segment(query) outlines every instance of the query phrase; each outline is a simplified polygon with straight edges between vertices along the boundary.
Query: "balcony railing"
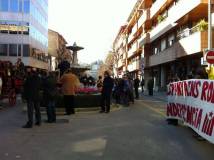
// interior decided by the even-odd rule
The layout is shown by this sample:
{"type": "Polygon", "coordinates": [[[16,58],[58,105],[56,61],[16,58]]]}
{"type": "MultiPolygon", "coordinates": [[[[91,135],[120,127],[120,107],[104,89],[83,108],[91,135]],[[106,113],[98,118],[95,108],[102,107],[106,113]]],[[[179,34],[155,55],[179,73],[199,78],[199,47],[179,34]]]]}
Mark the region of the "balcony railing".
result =
{"type": "Polygon", "coordinates": [[[137,49],[136,45],[134,45],[129,49],[128,54],[128,58],[130,58],[134,53],[135,51],[136,53],[137,49]]]}
{"type": "Polygon", "coordinates": [[[188,28],[182,31],[177,34],[177,39],[180,40],[193,34],[194,33],[199,31],[199,27],[197,26],[194,27],[190,29],[191,28],[188,28]]]}
{"type": "Polygon", "coordinates": [[[146,44],[147,43],[149,43],[150,39],[150,34],[148,33],[144,33],[146,34],[143,34],[139,40],[139,46],[142,46],[146,44]]]}
{"type": "Polygon", "coordinates": [[[170,47],[157,54],[153,55],[149,57],[149,67],[165,63],[173,61],[177,59],[178,58],[182,57],[196,53],[202,52],[204,48],[207,48],[207,31],[200,32],[195,27],[193,28],[188,30],[188,31],[186,30],[179,34],[178,39],[180,36],[180,40],[175,43],[170,47]],[[192,44],[194,45],[190,45],[190,41],[192,44]]]}
{"type": "Polygon", "coordinates": [[[140,64],[140,61],[138,60],[136,61],[135,61],[128,65],[128,69],[130,72],[141,69],[139,68],[140,64]]]}
{"type": "Polygon", "coordinates": [[[147,9],[143,11],[143,15],[139,18],[138,23],[139,27],[140,26],[144,24],[146,20],[150,19],[150,9],[147,9]]]}
{"type": "Polygon", "coordinates": [[[151,19],[159,10],[167,1],[168,0],[158,0],[154,3],[153,4],[151,8],[151,19]]]}
{"type": "MultiPolygon", "coordinates": [[[[156,26],[154,27],[150,33],[151,41],[155,40],[157,38],[165,33],[169,30],[173,28],[173,27],[177,25],[177,21],[185,15],[191,11],[198,6],[201,2],[201,0],[188,0],[188,3],[186,3],[186,0],[180,0],[179,3],[178,3],[171,8],[168,13],[168,17],[166,18],[162,21],[156,26]]],[[[158,0],[158,1],[154,3],[156,3],[164,0],[158,0]]],[[[152,13],[152,8],[151,11],[152,13]]]]}

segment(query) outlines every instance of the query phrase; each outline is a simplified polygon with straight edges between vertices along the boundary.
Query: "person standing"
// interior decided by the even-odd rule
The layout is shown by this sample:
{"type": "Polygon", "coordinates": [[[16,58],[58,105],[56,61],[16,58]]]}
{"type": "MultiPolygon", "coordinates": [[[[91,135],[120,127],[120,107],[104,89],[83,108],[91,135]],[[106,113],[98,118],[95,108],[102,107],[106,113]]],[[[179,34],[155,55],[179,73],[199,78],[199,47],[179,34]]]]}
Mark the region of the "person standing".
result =
{"type": "Polygon", "coordinates": [[[206,70],[206,71],[208,75],[208,79],[210,80],[214,80],[214,66],[210,65],[212,66],[207,67],[206,70]]]}
{"type": "Polygon", "coordinates": [[[128,92],[130,103],[131,101],[133,105],[134,103],[134,82],[132,78],[130,77],[132,76],[128,76],[128,92]]]}
{"type": "Polygon", "coordinates": [[[74,106],[74,102],[75,90],[79,87],[80,83],[78,78],[70,71],[72,70],[68,70],[68,72],[63,75],[60,80],[60,82],[62,85],[62,92],[64,96],[64,102],[66,113],[64,114],[68,115],[75,114],[74,106]]]}
{"type": "Polygon", "coordinates": [[[141,89],[142,95],[144,92],[144,86],[145,82],[143,78],[142,77],[141,85],[141,89]]]}
{"type": "Polygon", "coordinates": [[[148,86],[149,96],[153,96],[153,92],[154,84],[154,79],[152,77],[148,82],[148,86]]]}
{"type": "Polygon", "coordinates": [[[139,99],[139,93],[138,88],[139,90],[140,81],[138,77],[136,78],[135,78],[134,82],[135,96],[136,99],[139,99]]]}
{"type": "Polygon", "coordinates": [[[28,71],[28,74],[26,79],[24,83],[24,95],[27,101],[27,107],[28,119],[27,123],[22,127],[25,128],[32,128],[33,124],[33,113],[35,109],[35,115],[36,121],[35,125],[41,126],[41,115],[39,103],[40,99],[40,98],[41,81],[35,69],[33,70],[32,71],[29,67],[28,71]]]}
{"type": "Polygon", "coordinates": [[[99,91],[101,91],[103,86],[102,77],[103,76],[99,76],[97,82],[97,87],[99,91]]]}
{"type": "Polygon", "coordinates": [[[55,99],[57,94],[57,81],[55,76],[53,72],[50,72],[48,76],[45,78],[44,83],[44,97],[43,97],[46,102],[47,119],[47,122],[50,123],[55,123],[56,121],[55,103],[55,99]]]}
{"type": "Polygon", "coordinates": [[[110,76],[109,72],[107,71],[104,72],[104,76],[103,87],[101,93],[102,94],[101,97],[101,109],[100,113],[104,113],[102,112],[109,113],[110,111],[110,107],[111,95],[114,84],[113,80],[110,76]]]}

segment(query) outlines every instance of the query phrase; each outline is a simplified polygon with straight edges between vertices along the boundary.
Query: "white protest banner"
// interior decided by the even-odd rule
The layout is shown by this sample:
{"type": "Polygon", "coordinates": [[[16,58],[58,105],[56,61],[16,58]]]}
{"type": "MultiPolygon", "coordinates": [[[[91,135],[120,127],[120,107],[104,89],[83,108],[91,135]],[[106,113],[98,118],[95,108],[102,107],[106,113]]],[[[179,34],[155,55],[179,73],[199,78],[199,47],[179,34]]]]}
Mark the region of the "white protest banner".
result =
{"type": "Polygon", "coordinates": [[[171,83],[168,85],[168,89],[167,96],[168,94],[167,113],[167,118],[170,119],[178,119],[183,121],[186,125],[190,127],[201,136],[206,139],[212,143],[214,143],[214,81],[208,80],[203,80],[194,79],[190,80],[182,81],[171,83]]]}

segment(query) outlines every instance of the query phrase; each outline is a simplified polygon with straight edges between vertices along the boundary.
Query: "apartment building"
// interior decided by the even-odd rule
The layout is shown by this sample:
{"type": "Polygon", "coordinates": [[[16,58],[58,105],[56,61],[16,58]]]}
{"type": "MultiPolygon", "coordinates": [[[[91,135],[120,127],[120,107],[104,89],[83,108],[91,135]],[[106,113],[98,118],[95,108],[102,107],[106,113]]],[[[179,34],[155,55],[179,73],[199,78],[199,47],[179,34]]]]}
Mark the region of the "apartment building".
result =
{"type": "Polygon", "coordinates": [[[186,79],[188,75],[205,74],[204,66],[201,65],[201,59],[203,56],[203,52],[208,46],[207,20],[208,18],[208,0],[139,0],[136,4],[128,20],[127,30],[128,40],[127,46],[128,50],[128,56],[127,58],[128,64],[128,70],[132,71],[134,70],[135,75],[141,74],[147,80],[153,78],[155,82],[155,90],[165,90],[167,83],[171,81],[176,75],[181,79],[186,79]],[[134,64],[137,67],[131,68],[129,66],[134,64]]]}
{"type": "Polygon", "coordinates": [[[114,58],[115,64],[114,62],[113,72],[116,77],[120,77],[121,78],[127,69],[127,42],[126,27],[127,27],[125,24],[123,27],[122,25],[117,35],[115,40],[114,41],[113,46],[114,58]]]}
{"type": "Polygon", "coordinates": [[[16,62],[18,58],[21,58],[25,65],[28,66],[44,69],[48,69],[48,55],[47,57],[48,49],[48,0],[0,0],[0,60],[8,60],[14,63],[16,62]]]}

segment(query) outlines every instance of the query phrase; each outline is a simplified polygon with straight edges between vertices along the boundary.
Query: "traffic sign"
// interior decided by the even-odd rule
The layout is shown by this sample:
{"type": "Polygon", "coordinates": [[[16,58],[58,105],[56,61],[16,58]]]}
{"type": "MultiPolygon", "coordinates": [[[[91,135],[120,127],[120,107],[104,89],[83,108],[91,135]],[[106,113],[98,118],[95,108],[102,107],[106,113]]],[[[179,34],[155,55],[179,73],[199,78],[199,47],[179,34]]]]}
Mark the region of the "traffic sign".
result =
{"type": "Polygon", "coordinates": [[[214,64],[214,51],[213,50],[209,50],[206,55],[206,59],[208,63],[213,64],[214,64]]]}

